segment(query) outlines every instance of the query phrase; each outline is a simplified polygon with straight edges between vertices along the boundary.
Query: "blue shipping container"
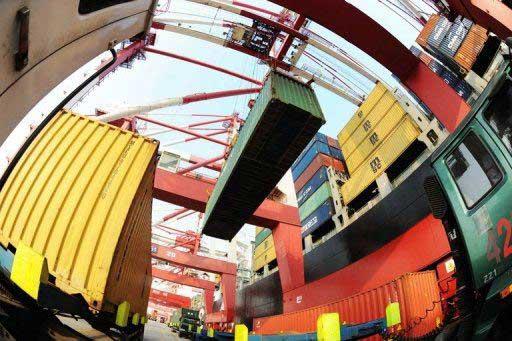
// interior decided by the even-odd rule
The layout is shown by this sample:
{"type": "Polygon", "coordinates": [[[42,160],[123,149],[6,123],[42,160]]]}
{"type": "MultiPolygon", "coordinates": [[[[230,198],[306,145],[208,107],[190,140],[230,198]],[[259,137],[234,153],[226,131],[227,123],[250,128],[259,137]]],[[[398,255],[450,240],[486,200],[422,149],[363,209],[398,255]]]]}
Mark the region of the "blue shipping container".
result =
{"type": "Polygon", "coordinates": [[[344,157],[340,149],[330,146],[329,148],[330,148],[331,155],[335,158],[339,160],[344,160],[344,157]]]}
{"type": "Polygon", "coordinates": [[[445,55],[449,57],[454,57],[469,31],[469,28],[466,27],[462,21],[460,21],[453,24],[440,45],[439,50],[445,55]]]}
{"type": "Polygon", "coordinates": [[[328,145],[324,143],[317,141],[311,146],[306,151],[302,158],[298,161],[294,168],[292,166],[292,175],[294,182],[309,165],[313,160],[317,154],[321,153],[327,155],[332,156],[328,145]]]}
{"type": "Polygon", "coordinates": [[[316,133],[314,137],[307,145],[304,149],[299,155],[291,167],[293,169],[304,156],[304,155],[314,143],[318,142],[322,142],[323,143],[328,144],[328,140],[326,135],[320,133],[316,133]]]}
{"type": "Polygon", "coordinates": [[[464,100],[468,100],[472,94],[474,90],[466,81],[462,80],[456,85],[455,90],[464,100]]]}
{"type": "Polygon", "coordinates": [[[334,204],[332,198],[329,198],[323,203],[311,214],[301,222],[302,230],[302,238],[307,236],[325,224],[330,223],[334,225],[334,221],[330,218],[335,214],[335,209],[334,204]]]}
{"type": "Polygon", "coordinates": [[[434,28],[427,40],[428,45],[436,49],[438,49],[440,46],[444,38],[448,32],[452,24],[447,18],[441,16],[440,19],[434,28]]]}
{"type": "Polygon", "coordinates": [[[456,86],[459,82],[460,81],[458,77],[452,72],[447,69],[445,69],[441,76],[445,82],[453,88],[457,87],[456,86]]]}
{"type": "Polygon", "coordinates": [[[299,208],[324,182],[328,180],[327,167],[322,166],[313,176],[297,193],[297,199],[299,208]]]}
{"type": "Polygon", "coordinates": [[[431,70],[435,73],[439,75],[440,75],[444,72],[445,68],[443,65],[436,60],[432,60],[428,65],[431,70]]]}

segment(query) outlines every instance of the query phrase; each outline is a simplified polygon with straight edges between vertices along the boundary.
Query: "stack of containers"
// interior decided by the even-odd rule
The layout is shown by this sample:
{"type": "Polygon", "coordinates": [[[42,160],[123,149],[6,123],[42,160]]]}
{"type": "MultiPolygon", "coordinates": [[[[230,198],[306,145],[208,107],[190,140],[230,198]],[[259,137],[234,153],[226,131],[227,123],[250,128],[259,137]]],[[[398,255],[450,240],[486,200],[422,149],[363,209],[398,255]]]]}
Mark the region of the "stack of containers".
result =
{"type": "Polygon", "coordinates": [[[302,227],[302,237],[305,237],[326,224],[335,224],[331,218],[335,213],[335,209],[333,200],[333,196],[329,182],[327,168],[330,166],[339,171],[345,174],[346,168],[344,162],[344,158],[337,141],[318,132],[293,164],[291,169],[295,187],[299,209],[299,214],[302,227]]]}
{"type": "Polygon", "coordinates": [[[270,229],[260,227],[256,227],[256,231],[255,246],[253,256],[253,271],[255,272],[259,271],[267,264],[271,262],[276,259],[275,247],[274,246],[273,237],[270,229]]]}
{"type": "MultiPolygon", "coordinates": [[[[445,63],[460,73],[466,73],[470,70],[487,39],[487,31],[470,20],[460,16],[452,23],[444,17],[437,15],[432,15],[422,31],[420,33],[416,41],[420,45],[431,52],[445,63]]],[[[462,97],[466,100],[470,98],[474,90],[467,82],[435,59],[422,58],[423,53],[419,53],[418,57],[428,65],[430,69],[436,73],[462,97]]]]}
{"type": "Polygon", "coordinates": [[[415,41],[425,49],[434,54],[434,55],[456,71],[464,74],[471,70],[488,39],[488,31],[484,28],[474,23],[470,20],[459,16],[453,23],[444,17],[436,14],[431,16],[415,41]]]}
{"type": "Polygon", "coordinates": [[[345,205],[349,204],[367,188],[389,167],[393,164],[396,160],[417,138],[421,133],[419,128],[410,116],[400,104],[392,91],[388,90],[384,84],[378,82],[368,97],[355,112],[353,116],[338,135],[339,144],[346,158],[347,169],[350,173],[350,179],[344,183],[340,190],[345,205]]]}

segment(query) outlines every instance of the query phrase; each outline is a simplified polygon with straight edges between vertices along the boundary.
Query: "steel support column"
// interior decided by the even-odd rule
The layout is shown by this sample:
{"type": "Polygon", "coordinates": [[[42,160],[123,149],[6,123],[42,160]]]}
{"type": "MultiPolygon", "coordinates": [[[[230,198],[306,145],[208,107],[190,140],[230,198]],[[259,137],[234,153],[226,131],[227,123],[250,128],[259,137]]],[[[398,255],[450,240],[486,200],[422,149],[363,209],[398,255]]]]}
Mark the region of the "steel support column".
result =
{"type": "Polygon", "coordinates": [[[302,249],[301,226],[291,225],[283,223],[279,223],[272,231],[272,234],[274,242],[282,289],[284,293],[302,286],[305,284],[304,269],[304,265],[302,249]]]}

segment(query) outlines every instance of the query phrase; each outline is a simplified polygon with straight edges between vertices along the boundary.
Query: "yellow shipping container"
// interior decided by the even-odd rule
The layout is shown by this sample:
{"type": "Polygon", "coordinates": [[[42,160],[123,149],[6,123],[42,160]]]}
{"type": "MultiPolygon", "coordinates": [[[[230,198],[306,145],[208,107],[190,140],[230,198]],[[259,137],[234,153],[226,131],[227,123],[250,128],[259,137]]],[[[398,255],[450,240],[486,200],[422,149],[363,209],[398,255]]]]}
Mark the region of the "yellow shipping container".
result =
{"type": "Polygon", "coordinates": [[[420,133],[419,129],[409,116],[405,116],[400,123],[385,141],[380,145],[378,149],[367,158],[355,173],[352,173],[350,178],[341,188],[341,192],[345,205],[348,204],[382,174],[416,139],[420,133]]]}
{"type": "Polygon", "coordinates": [[[361,105],[353,116],[337,136],[341,148],[348,138],[349,139],[352,134],[362,123],[366,117],[377,103],[378,103],[387,90],[387,89],[382,83],[378,82],[368,97],[361,105]]]}
{"type": "Polygon", "coordinates": [[[120,129],[116,127],[63,111],[55,116],[38,135],[21,157],[0,192],[0,241],[5,248],[10,244],[16,247],[21,242],[47,258],[49,273],[54,276],[56,286],[68,294],[81,294],[93,309],[114,312],[117,306],[126,300],[130,303],[131,311],[145,315],[151,282],[151,217],[152,195],[156,155],[158,147],[157,142],[120,129]]]}
{"type": "Polygon", "coordinates": [[[388,114],[393,106],[397,101],[391,92],[386,92],[372,109],[363,122],[352,134],[341,147],[341,149],[345,158],[349,158],[359,145],[380,123],[388,114]]]}
{"type": "Polygon", "coordinates": [[[255,233],[255,235],[257,235],[265,229],[266,228],[262,227],[256,226],[255,233]]]}
{"type": "Polygon", "coordinates": [[[267,264],[271,262],[276,259],[276,254],[274,246],[253,259],[253,271],[257,271],[259,270],[267,264]]]}
{"type": "MultiPolygon", "coordinates": [[[[357,146],[346,160],[347,167],[350,173],[351,174],[357,171],[358,168],[363,162],[374,150],[378,148],[400,122],[406,113],[397,101],[392,106],[378,123],[373,130],[371,130],[357,146]]],[[[373,111],[372,113],[378,111],[373,111]]]]}
{"type": "Polygon", "coordinates": [[[272,234],[270,234],[264,241],[254,248],[254,258],[256,258],[258,257],[265,252],[272,248],[274,248],[274,243],[272,234]]]}

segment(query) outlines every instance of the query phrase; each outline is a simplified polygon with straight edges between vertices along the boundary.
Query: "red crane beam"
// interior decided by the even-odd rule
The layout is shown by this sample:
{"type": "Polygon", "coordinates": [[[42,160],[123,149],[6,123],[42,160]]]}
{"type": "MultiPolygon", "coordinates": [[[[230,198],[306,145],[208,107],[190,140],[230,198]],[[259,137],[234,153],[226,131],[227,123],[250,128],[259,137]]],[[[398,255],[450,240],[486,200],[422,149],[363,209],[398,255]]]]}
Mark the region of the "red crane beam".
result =
{"type": "Polygon", "coordinates": [[[172,264],[218,274],[225,274],[236,275],[237,271],[237,265],[229,262],[216,259],[179,251],[171,248],[153,243],[151,249],[151,254],[153,258],[165,261],[172,264]]]}
{"type": "MultiPolygon", "coordinates": [[[[276,57],[276,59],[281,60],[284,58],[292,44],[294,37],[290,35],[288,35],[284,40],[276,57]]],[[[302,15],[298,15],[298,16],[295,21],[293,27],[295,30],[299,30],[302,26],[304,23],[306,19],[306,17],[302,15]]]]}
{"type": "MultiPolygon", "coordinates": [[[[214,185],[194,178],[181,175],[157,168],[155,176],[154,191],[154,198],[176,205],[182,206],[195,211],[204,212],[209,195],[213,191],[214,185]]],[[[300,226],[300,222],[297,208],[292,206],[286,205],[267,199],[260,206],[249,220],[248,223],[271,228],[275,227],[280,222],[291,225],[300,226]]]]}
{"type": "Polygon", "coordinates": [[[188,297],[182,296],[175,294],[167,292],[154,289],[151,289],[149,298],[152,302],[166,306],[181,308],[189,308],[191,305],[191,299],[188,297]]]}
{"type": "Polygon", "coordinates": [[[512,9],[503,2],[501,1],[479,0],[447,0],[451,11],[471,19],[480,25],[486,28],[494,33],[504,40],[512,35],[512,9]]]}
{"type": "Polygon", "coordinates": [[[176,274],[162,269],[152,268],[152,276],[155,278],[161,279],[166,281],[191,287],[206,290],[215,290],[215,283],[210,281],[197,278],[186,275],[176,274]]]}

